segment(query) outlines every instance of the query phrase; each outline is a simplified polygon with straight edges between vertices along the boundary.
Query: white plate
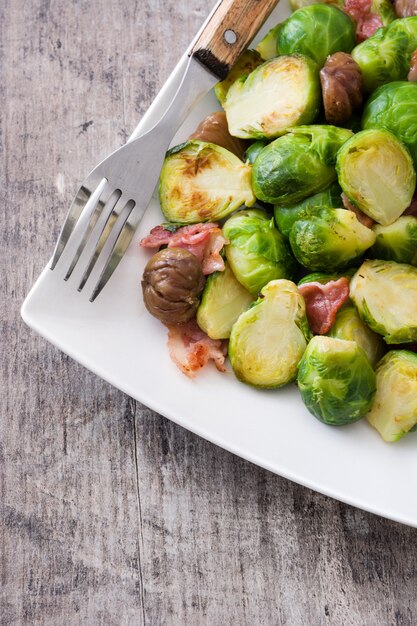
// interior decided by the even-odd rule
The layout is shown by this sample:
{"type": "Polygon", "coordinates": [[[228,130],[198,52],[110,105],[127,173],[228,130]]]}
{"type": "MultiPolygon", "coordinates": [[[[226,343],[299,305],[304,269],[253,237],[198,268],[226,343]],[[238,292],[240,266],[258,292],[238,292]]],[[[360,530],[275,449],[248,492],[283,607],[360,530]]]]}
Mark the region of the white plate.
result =
{"type": "MultiPolygon", "coordinates": [[[[387,445],[365,421],[346,427],[334,428],[323,425],[305,410],[295,384],[276,391],[258,391],[239,383],[231,372],[222,375],[210,366],[193,381],[184,376],[170,360],[166,346],[166,329],[144,309],[139,285],[143,267],[150,255],[139,248],[138,242],[154,225],[163,221],[157,200],[153,199],[133,242],[112,279],[94,304],[88,303],[88,288],[81,294],[75,289],[81,274],[76,270],[68,283],[63,281],[64,270],[73,252],[70,243],[56,271],[45,268],[22,307],[22,316],[26,323],[56,346],[104,379],[136,399],[189,430],[256,464],[301,484],[345,502],[412,526],[417,526],[417,437],[413,434],[395,444],[387,445]]],[[[171,98],[184,62],[183,58],[134,134],[140,132],[156,118],[171,98]]],[[[174,139],[173,144],[183,141],[204,116],[219,107],[210,93],[192,113],[174,139]]],[[[259,35],[289,14],[286,0],[282,1],[259,35]]],[[[87,285],[91,287],[94,275],[87,285]]]]}

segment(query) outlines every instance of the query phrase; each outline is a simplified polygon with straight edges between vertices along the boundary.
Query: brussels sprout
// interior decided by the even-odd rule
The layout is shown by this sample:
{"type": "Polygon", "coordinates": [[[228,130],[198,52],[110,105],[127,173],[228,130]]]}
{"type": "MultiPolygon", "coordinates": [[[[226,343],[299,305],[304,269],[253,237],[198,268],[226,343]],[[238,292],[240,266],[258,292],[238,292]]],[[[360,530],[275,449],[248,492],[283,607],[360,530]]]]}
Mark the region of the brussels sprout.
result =
{"type": "Polygon", "coordinates": [[[381,335],[388,344],[417,342],[417,268],[407,264],[400,264],[393,261],[368,260],[363,263],[354,276],[350,284],[350,295],[362,319],[372,330],[381,335]]]}
{"type": "Polygon", "coordinates": [[[355,341],[349,341],[323,336],[315,336],[310,342],[299,364],[298,383],[302,399],[308,410],[321,421],[330,425],[342,425],[354,422],[363,417],[371,407],[375,393],[376,383],[375,374],[364,352],[355,341]]]}
{"type": "Polygon", "coordinates": [[[372,228],[376,235],[376,240],[373,246],[369,250],[369,255],[373,258],[384,260],[392,260],[401,263],[406,263],[417,267],[417,218],[413,216],[400,216],[393,224],[386,226],[377,225],[372,228]]]}
{"type": "Polygon", "coordinates": [[[393,134],[385,130],[373,129],[362,131],[356,134],[343,145],[338,153],[336,166],[340,185],[347,196],[364,213],[381,224],[386,225],[393,223],[411,203],[416,183],[416,174],[414,170],[412,160],[408,151],[393,134]]]}
{"type": "Polygon", "coordinates": [[[202,297],[201,303],[197,311],[197,322],[199,327],[212,339],[225,339],[229,337],[231,329],[241,313],[246,310],[255,298],[237,281],[228,263],[226,263],[224,271],[220,272],[216,272],[208,276],[202,297]]]}
{"type": "Polygon", "coordinates": [[[217,145],[196,140],[192,140],[168,150],[161,172],[159,193],[161,208],[168,221],[186,224],[217,220],[228,215],[244,204],[251,207],[255,201],[251,186],[251,166],[243,163],[239,158],[227,150],[217,145]]]}
{"type": "Polygon", "coordinates": [[[297,372],[297,366],[307,345],[310,335],[305,313],[305,304],[294,283],[283,279],[270,281],[261,291],[261,296],[248,311],[242,313],[232,328],[229,345],[229,358],[234,371],[238,379],[255,387],[273,388],[282,386],[294,380],[297,372]]]}
{"type": "Polygon", "coordinates": [[[256,47],[256,49],[264,60],[269,60],[277,56],[277,42],[278,32],[282,26],[282,22],[269,31],[267,34],[256,47]]]}
{"type": "Polygon", "coordinates": [[[286,206],[297,203],[310,196],[326,189],[337,177],[335,167],[336,155],[341,145],[353,135],[351,131],[332,126],[313,125],[294,128],[289,130],[288,134],[275,140],[263,149],[254,162],[252,176],[253,189],[256,197],[260,200],[281,206],[286,206]]]}
{"type": "Polygon", "coordinates": [[[297,11],[296,10],[312,4],[328,4],[336,7],[343,10],[345,4],[344,0],[290,0],[290,6],[293,11],[297,11]]]}
{"type": "Polygon", "coordinates": [[[354,48],[351,55],[361,68],[364,82],[364,88],[366,92],[371,92],[379,86],[389,82],[405,79],[409,69],[412,53],[417,47],[417,16],[395,20],[386,27],[378,29],[376,33],[354,48]]]}
{"type": "Polygon", "coordinates": [[[387,26],[394,21],[397,17],[391,0],[372,0],[371,4],[370,13],[373,15],[379,16],[381,21],[382,27],[386,27],[387,26]]]}
{"type": "Polygon", "coordinates": [[[246,139],[273,138],[284,134],[288,128],[313,121],[318,111],[320,103],[320,88],[317,65],[310,59],[297,54],[292,56],[281,56],[271,60],[258,67],[247,78],[243,77],[234,82],[227,95],[224,105],[230,133],[234,136],[246,139]]]}
{"type": "Polygon", "coordinates": [[[315,60],[321,68],[328,56],[338,51],[349,52],[354,48],[356,42],[355,27],[352,20],[347,14],[335,7],[323,4],[313,4],[297,10],[283,23],[277,34],[277,50],[279,54],[301,53],[315,60]]]}
{"type": "Polygon", "coordinates": [[[322,209],[320,212],[307,218],[296,221],[293,226],[290,233],[290,243],[294,255],[301,264],[311,270],[325,271],[343,268],[357,260],[375,241],[375,235],[372,230],[360,223],[353,212],[343,209],[322,209]]]}
{"type": "Polygon", "coordinates": [[[350,305],[346,305],[337,312],[335,321],[328,335],[335,338],[351,341],[355,341],[363,350],[367,356],[372,366],[375,366],[384,353],[384,344],[381,336],[375,333],[364,324],[354,306],[350,305]]]}
{"type": "Polygon", "coordinates": [[[274,225],[273,219],[268,216],[265,212],[257,209],[239,211],[227,220],[223,227],[223,234],[230,243],[225,247],[226,257],[236,278],[252,295],[256,296],[264,285],[273,279],[286,278],[292,278],[296,268],[296,263],[292,256],[287,243],[274,225]]]}
{"type": "Polygon", "coordinates": [[[239,78],[246,77],[257,67],[262,64],[263,60],[259,53],[255,50],[245,50],[232,67],[226,78],[222,81],[216,84],[214,90],[217,98],[222,106],[232,84],[239,78]]]}
{"type": "Polygon", "coordinates": [[[246,151],[245,155],[245,159],[249,164],[253,164],[258,155],[263,148],[267,145],[265,141],[260,141],[260,140],[251,144],[246,151]]]}
{"type": "Polygon", "coordinates": [[[299,219],[306,217],[317,212],[321,208],[341,206],[341,188],[337,182],[326,190],[309,197],[297,204],[289,207],[279,206],[274,207],[274,213],[275,221],[279,230],[284,237],[288,238],[293,224],[299,219]]]}
{"type": "Polygon", "coordinates": [[[363,129],[378,128],[383,128],[393,133],[408,149],[413,159],[415,169],[417,169],[417,83],[405,81],[397,81],[379,87],[371,96],[367,102],[363,112],[362,125],[363,129]]]}
{"type": "Polygon", "coordinates": [[[376,393],[374,403],[366,418],[373,427],[377,429],[384,440],[388,442],[395,442],[414,429],[417,424],[417,354],[404,350],[394,350],[387,353],[377,366],[376,375],[376,393]]]}

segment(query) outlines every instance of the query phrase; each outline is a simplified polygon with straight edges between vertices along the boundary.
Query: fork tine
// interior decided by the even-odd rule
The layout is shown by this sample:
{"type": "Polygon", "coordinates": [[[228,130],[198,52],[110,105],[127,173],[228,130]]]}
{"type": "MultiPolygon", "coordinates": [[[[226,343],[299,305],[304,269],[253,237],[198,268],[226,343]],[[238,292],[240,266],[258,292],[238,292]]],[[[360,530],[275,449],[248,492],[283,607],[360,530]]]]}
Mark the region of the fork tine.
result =
{"type": "Polygon", "coordinates": [[[105,244],[119,215],[123,213],[126,203],[124,198],[120,192],[113,204],[110,211],[107,212],[107,216],[96,238],[91,255],[77,290],[81,291],[86,283],[105,244]]]}
{"type": "Polygon", "coordinates": [[[93,302],[100,293],[112,275],[119,263],[130,243],[135,232],[137,226],[144,212],[144,208],[140,212],[136,210],[134,201],[130,200],[126,205],[123,211],[120,215],[113,229],[116,236],[114,243],[110,251],[108,258],[97,283],[89,300],[93,302]]]}
{"type": "Polygon", "coordinates": [[[64,280],[68,280],[70,277],[85,247],[87,241],[90,236],[93,229],[98,220],[99,216],[110,209],[110,214],[121,195],[121,191],[117,189],[113,190],[110,189],[104,198],[101,196],[97,202],[92,214],[89,222],[67,272],[65,276],[64,280]]]}
{"type": "Polygon", "coordinates": [[[82,184],[72,202],[69,210],[67,214],[63,225],[54,251],[50,269],[54,269],[65,248],[84,209],[88,202],[92,201],[93,197],[98,201],[99,196],[96,197],[98,187],[103,180],[102,178],[94,177],[90,175],[82,184]]]}

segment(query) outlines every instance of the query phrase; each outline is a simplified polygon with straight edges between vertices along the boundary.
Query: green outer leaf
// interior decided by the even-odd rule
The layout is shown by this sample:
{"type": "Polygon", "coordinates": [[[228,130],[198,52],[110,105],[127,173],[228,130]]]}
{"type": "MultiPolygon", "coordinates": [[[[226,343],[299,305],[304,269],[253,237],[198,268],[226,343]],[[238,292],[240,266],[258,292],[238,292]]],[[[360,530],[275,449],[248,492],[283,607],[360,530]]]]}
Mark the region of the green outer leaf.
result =
{"type": "Polygon", "coordinates": [[[369,249],[368,253],[370,257],[375,259],[390,260],[400,263],[404,263],[417,266],[417,217],[411,216],[401,216],[392,224],[388,226],[376,225],[372,228],[376,236],[376,240],[373,246],[369,249]]]}
{"type": "Polygon", "coordinates": [[[367,357],[362,349],[354,342],[320,336],[315,336],[310,342],[299,364],[298,383],[302,399],[308,410],[321,421],[330,425],[343,425],[357,421],[365,415],[372,405],[376,387],[376,377],[367,357]]]}
{"type": "Polygon", "coordinates": [[[321,4],[315,4],[298,9],[283,23],[277,38],[277,50],[279,54],[301,53],[313,59],[322,67],[328,55],[339,51],[350,52],[356,44],[355,27],[351,18],[337,7],[321,4]]]}

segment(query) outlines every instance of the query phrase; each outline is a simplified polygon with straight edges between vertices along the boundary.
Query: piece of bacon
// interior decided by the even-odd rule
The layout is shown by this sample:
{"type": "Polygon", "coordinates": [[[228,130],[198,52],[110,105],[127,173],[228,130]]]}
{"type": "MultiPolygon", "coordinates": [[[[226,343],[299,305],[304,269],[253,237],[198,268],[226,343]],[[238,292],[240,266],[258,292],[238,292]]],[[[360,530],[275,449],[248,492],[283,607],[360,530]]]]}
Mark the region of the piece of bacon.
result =
{"type": "Polygon", "coordinates": [[[377,29],[383,26],[381,18],[378,14],[372,12],[372,0],[345,0],[344,9],[343,7],[344,12],[351,16],[356,23],[356,34],[357,42],[360,43],[375,33],[377,29]]]}
{"type": "Polygon", "coordinates": [[[408,73],[407,80],[411,82],[417,82],[417,48],[413,53],[411,59],[410,65],[410,69],[408,73]]]}
{"type": "Polygon", "coordinates": [[[376,222],[370,217],[364,213],[357,207],[352,203],[350,201],[346,195],[343,192],[341,195],[342,201],[344,208],[351,211],[355,214],[358,221],[370,229],[376,222]]]}
{"type": "Polygon", "coordinates": [[[405,210],[402,215],[406,216],[410,215],[416,217],[417,217],[417,195],[415,195],[411,202],[411,203],[405,210]]]}
{"type": "Polygon", "coordinates": [[[317,282],[306,283],[299,286],[298,290],[305,299],[306,307],[306,313],[309,325],[314,334],[322,335],[327,333],[331,328],[334,323],[337,312],[344,303],[349,298],[349,282],[346,277],[342,277],[335,281],[332,280],[324,284],[317,282]]]}
{"type": "Polygon", "coordinates": [[[202,270],[204,275],[210,274],[216,271],[223,271],[225,266],[223,259],[220,254],[223,247],[228,242],[224,237],[221,229],[217,223],[201,223],[178,228],[174,233],[166,229],[163,225],[159,225],[153,228],[148,236],[141,240],[140,245],[147,248],[158,248],[162,245],[168,245],[168,247],[185,248],[199,259],[202,265],[202,270]]]}
{"type": "Polygon", "coordinates": [[[186,375],[191,378],[195,378],[197,372],[205,366],[209,360],[213,360],[217,369],[222,372],[226,372],[225,362],[225,358],[227,354],[227,340],[215,340],[211,339],[199,328],[194,318],[190,321],[181,325],[168,325],[168,346],[171,359],[179,368],[186,375]]]}

